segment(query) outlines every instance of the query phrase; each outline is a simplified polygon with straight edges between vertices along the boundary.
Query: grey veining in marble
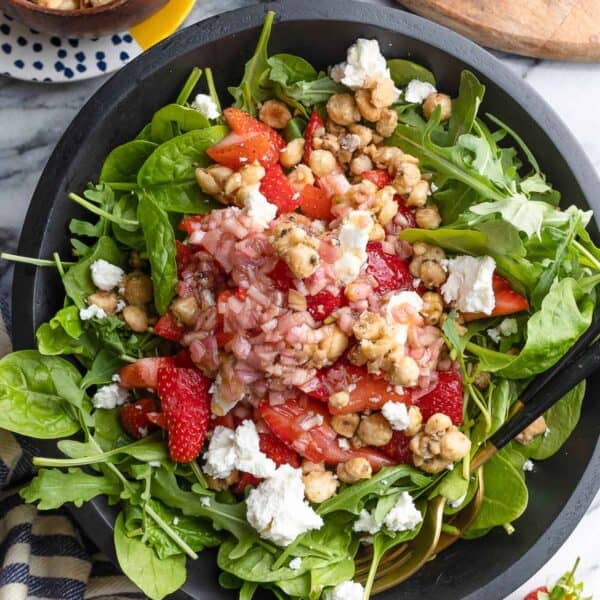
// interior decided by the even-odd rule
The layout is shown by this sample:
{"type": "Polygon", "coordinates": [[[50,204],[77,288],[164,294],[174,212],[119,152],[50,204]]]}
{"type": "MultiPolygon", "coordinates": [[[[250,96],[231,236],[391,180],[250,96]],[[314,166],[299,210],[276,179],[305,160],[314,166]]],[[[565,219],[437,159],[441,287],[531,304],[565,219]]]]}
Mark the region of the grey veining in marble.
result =
{"type": "MultiPolygon", "coordinates": [[[[45,85],[16,81],[0,76],[0,250],[11,251],[15,249],[28,203],[44,164],[61,134],[83,104],[106,78],[60,85],[45,85]]],[[[596,168],[600,171],[600,120],[597,115],[597,108],[600,104],[600,65],[574,64],[537,60],[496,53],[500,60],[531,85],[550,103],[579,139],[596,168]]],[[[600,536],[596,533],[600,528],[600,495],[598,495],[583,520],[561,549],[540,572],[521,588],[509,596],[509,600],[519,600],[534,587],[556,580],[581,555],[580,575],[585,582],[588,593],[600,597],[600,536]]],[[[255,3],[250,0],[201,0],[193,11],[187,22],[195,22],[210,15],[255,3]]],[[[10,289],[10,270],[6,264],[0,262],[0,303],[8,296],[10,289]]],[[[378,2],[392,6],[392,1],[378,2]]]]}

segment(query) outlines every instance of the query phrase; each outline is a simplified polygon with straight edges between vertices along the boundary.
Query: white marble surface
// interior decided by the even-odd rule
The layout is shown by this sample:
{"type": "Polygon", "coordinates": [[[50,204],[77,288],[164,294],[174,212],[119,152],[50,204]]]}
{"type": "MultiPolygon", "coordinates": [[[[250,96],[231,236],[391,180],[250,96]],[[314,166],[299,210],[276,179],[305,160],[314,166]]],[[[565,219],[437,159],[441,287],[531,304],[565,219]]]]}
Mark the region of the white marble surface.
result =
{"type": "MultiPolygon", "coordinates": [[[[103,83],[104,78],[77,83],[54,85],[31,84],[0,77],[0,250],[11,251],[15,248],[29,200],[42,169],[57,140],[83,103],[103,83]]],[[[590,65],[543,61],[497,54],[501,60],[546,98],[579,139],[596,168],[600,171],[600,119],[597,114],[600,103],[600,64],[590,65]]],[[[556,580],[580,556],[582,560],[579,574],[585,582],[587,593],[600,598],[600,536],[596,533],[600,527],[600,493],[594,501],[583,520],[564,545],[542,570],[521,588],[509,596],[508,600],[519,600],[533,588],[556,580]]],[[[189,23],[224,10],[253,4],[253,0],[202,0],[190,16],[189,23]]],[[[0,298],[8,295],[10,287],[10,272],[5,265],[0,264],[0,298]]],[[[381,4],[393,3],[381,0],[381,4]]]]}

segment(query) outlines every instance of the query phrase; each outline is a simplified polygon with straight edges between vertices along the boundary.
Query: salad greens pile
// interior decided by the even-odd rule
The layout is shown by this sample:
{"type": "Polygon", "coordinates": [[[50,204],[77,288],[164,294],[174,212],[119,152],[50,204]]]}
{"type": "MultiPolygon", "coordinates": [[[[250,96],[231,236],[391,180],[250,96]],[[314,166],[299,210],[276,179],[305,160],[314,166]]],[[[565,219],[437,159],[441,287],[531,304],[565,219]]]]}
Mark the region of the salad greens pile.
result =
{"type": "MultiPolygon", "coordinates": [[[[469,476],[469,456],[452,470],[433,477],[406,465],[385,468],[367,481],[346,487],[316,508],[326,525],[302,535],[284,550],[262,539],[247,522],[245,504],[228,491],[210,491],[198,464],[176,464],[169,459],[162,432],[133,442],[122,429],[117,409],[94,409],[89,398],[96,386],[109,384],[118,368],[141,357],[168,355],[169,345],[151,332],[134,334],[117,316],[81,321],[79,312],[94,289],[88,267],[99,258],[124,268],[131,250],[149,262],[154,288],[156,313],[165,313],[175,292],[177,224],[183,214],[209,213],[216,205],[198,189],[193,169],[210,164],[205,150],[225,136],[229,129],[217,119],[211,121],[189,104],[203,73],[210,96],[220,106],[210,69],[194,69],[175,102],[159,109],[135,139],[116,148],[106,157],[97,183],[69,197],[89,211],[91,220],[73,219],[70,224],[74,262],[7,257],[41,266],[56,266],[66,292],[64,306],[37,330],[38,349],[15,352],[0,360],[0,427],[34,438],[55,439],[64,458],[35,458],[39,472],[21,495],[44,511],[72,503],[77,506],[101,495],[120,509],[114,528],[114,540],[120,567],[150,598],[159,599],[179,588],[186,580],[186,559],[195,559],[204,548],[217,547],[222,587],[240,590],[240,598],[249,600],[259,586],[271,590],[275,597],[317,600],[326,589],[354,577],[359,540],[351,525],[365,507],[381,522],[403,492],[408,491],[423,511],[427,500],[441,494],[453,503],[446,508],[448,518],[467,504],[476,492],[476,480],[469,476]],[[301,557],[300,568],[290,568],[290,560],[301,557]]],[[[452,357],[460,363],[465,391],[464,432],[472,439],[472,455],[507,420],[511,406],[532,377],[554,365],[590,324],[596,304],[595,288],[600,279],[600,252],[585,229],[592,215],[574,207],[559,211],[560,194],[553,189],[522,139],[496,117],[481,112],[485,88],[471,72],[463,71],[451,119],[441,123],[439,107],[427,121],[416,104],[397,102],[398,130],[386,141],[417,157],[435,184],[433,198],[443,217],[443,226],[435,230],[407,229],[400,235],[405,241],[433,243],[451,253],[493,256],[499,273],[530,300],[530,312],[516,318],[516,328],[494,341],[486,331],[500,326],[502,319],[486,319],[470,323],[464,332],[455,317],[447,319],[442,329],[452,357]],[[483,391],[475,384],[481,373],[493,373],[489,386],[483,391]]],[[[544,460],[558,451],[577,425],[585,390],[582,382],[545,415],[550,430],[528,447],[514,441],[486,464],[483,508],[464,537],[480,537],[499,525],[509,532],[529,501],[523,466],[527,459],[544,460]]],[[[229,89],[238,107],[256,115],[258,103],[276,97],[290,106],[296,115],[285,130],[287,140],[301,136],[312,108],[322,111],[327,98],[345,88],[298,56],[266,53],[274,15],[268,15],[255,53],[247,63],[241,84],[229,89]]],[[[417,535],[418,529],[393,534],[384,528],[372,538],[372,562],[365,597],[369,595],[379,561],[387,550],[417,535]]],[[[426,68],[406,60],[393,59],[387,64],[399,89],[414,79],[435,83],[435,76],[426,68]]]]}

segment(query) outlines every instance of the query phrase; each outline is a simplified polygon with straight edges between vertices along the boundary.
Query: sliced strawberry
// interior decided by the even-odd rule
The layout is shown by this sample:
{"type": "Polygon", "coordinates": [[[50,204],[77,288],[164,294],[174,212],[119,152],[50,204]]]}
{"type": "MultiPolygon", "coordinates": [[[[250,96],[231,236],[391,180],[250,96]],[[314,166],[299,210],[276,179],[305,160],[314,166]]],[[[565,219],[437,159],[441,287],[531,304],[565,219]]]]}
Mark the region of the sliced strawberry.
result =
{"type": "Polygon", "coordinates": [[[195,364],[193,362],[191,358],[191,354],[188,348],[182,348],[174,357],[174,366],[182,368],[195,368],[195,364]]]}
{"type": "Polygon", "coordinates": [[[436,387],[427,394],[414,403],[420,408],[424,422],[435,413],[442,413],[448,415],[456,426],[462,424],[463,416],[463,394],[462,379],[459,373],[453,371],[439,372],[439,381],[436,387]]]}
{"type": "Polygon", "coordinates": [[[181,340],[184,332],[184,326],[179,325],[171,313],[167,312],[159,318],[154,327],[155,334],[165,339],[177,342],[181,340]]]}
{"type": "Polygon", "coordinates": [[[530,307],[526,298],[516,292],[510,287],[509,281],[500,275],[494,274],[492,283],[495,297],[495,306],[490,316],[483,313],[463,313],[463,317],[465,321],[471,321],[483,318],[496,317],[512,314],[526,310],[530,307]]]}
{"type": "Polygon", "coordinates": [[[267,132],[274,146],[281,150],[286,146],[285,139],[274,129],[262,122],[256,119],[246,112],[238,108],[231,107],[224,110],[223,113],[229,127],[236,133],[241,134],[263,132],[267,132]]]}
{"type": "Polygon", "coordinates": [[[164,414],[166,414],[170,457],[175,461],[185,463],[195,460],[199,454],[207,433],[210,416],[210,396],[209,392],[210,382],[196,369],[170,367],[160,369],[158,373],[158,392],[164,414]]]}
{"type": "Polygon", "coordinates": [[[383,294],[393,291],[412,290],[414,291],[413,280],[406,262],[394,255],[385,253],[380,242],[369,242],[367,246],[368,263],[367,266],[367,273],[373,277],[378,283],[377,292],[383,294]]]}
{"type": "Polygon", "coordinates": [[[376,185],[377,187],[382,188],[392,183],[393,179],[386,169],[376,169],[374,170],[366,171],[361,174],[362,178],[370,181],[376,185]]]}
{"type": "Polygon", "coordinates": [[[167,418],[166,413],[162,412],[149,412],[147,415],[148,420],[155,425],[164,430],[167,430],[168,426],[167,418]]]}
{"type": "Polygon", "coordinates": [[[277,289],[285,292],[295,288],[293,275],[287,264],[283,261],[279,260],[269,275],[277,289]]]}
{"type": "Polygon", "coordinates": [[[302,189],[300,193],[299,204],[301,210],[304,215],[312,219],[323,219],[327,220],[331,218],[331,200],[321,188],[307,184],[302,189]]]}
{"type": "Polygon", "coordinates": [[[405,228],[416,228],[416,220],[415,215],[416,209],[413,207],[406,206],[405,199],[401,196],[397,194],[394,198],[398,204],[398,212],[403,215],[406,221],[405,228]]]}
{"type": "Polygon", "coordinates": [[[195,231],[199,229],[201,223],[205,219],[206,215],[190,215],[183,218],[180,222],[178,226],[178,230],[185,232],[189,236],[195,231]]]}
{"type": "Polygon", "coordinates": [[[381,377],[369,374],[366,368],[354,365],[345,360],[340,360],[332,366],[319,372],[318,377],[320,385],[308,394],[322,401],[327,401],[331,394],[341,391],[348,391],[350,396],[350,402],[342,408],[329,407],[330,412],[335,415],[361,412],[367,409],[379,409],[388,401],[411,403],[411,393],[405,389],[402,395],[395,393],[392,385],[381,377]]]}
{"type": "Polygon", "coordinates": [[[358,450],[342,450],[337,443],[337,435],[329,423],[330,418],[325,405],[305,396],[298,400],[289,400],[284,403],[272,406],[267,402],[263,402],[259,408],[261,415],[273,433],[283,442],[289,446],[304,458],[312,462],[324,462],[330,465],[335,465],[354,457],[361,456],[367,459],[375,471],[383,467],[393,464],[391,460],[373,448],[362,448],[358,450]],[[304,428],[309,420],[313,419],[315,415],[320,415],[324,421],[321,425],[313,426],[308,430],[304,428]]]}
{"type": "Polygon", "coordinates": [[[545,586],[541,586],[531,592],[525,596],[524,600],[540,600],[540,594],[544,594],[547,596],[541,596],[542,598],[549,597],[550,593],[549,589],[545,586]]]}
{"type": "Polygon", "coordinates": [[[244,134],[231,133],[206,151],[207,155],[216,162],[232,169],[237,170],[247,164],[258,161],[266,168],[276,163],[279,157],[279,150],[272,142],[269,134],[264,132],[244,134]]]}
{"type": "Polygon", "coordinates": [[[393,459],[396,464],[412,464],[412,452],[409,447],[411,438],[400,431],[394,431],[391,439],[389,443],[379,449],[385,454],[392,459],[393,459]]]}
{"type": "Polygon", "coordinates": [[[149,431],[153,429],[154,425],[148,417],[148,413],[153,413],[157,411],[158,407],[156,401],[152,398],[146,397],[138,400],[132,403],[126,404],[121,407],[120,416],[121,423],[126,433],[135,439],[140,439],[148,435],[149,431]]]}
{"type": "Polygon", "coordinates": [[[316,130],[320,128],[324,128],[324,123],[318,112],[313,110],[304,132],[305,142],[303,160],[304,163],[308,165],[311,153],[313,149],[313,138],[316,130]]]}
{"type": "Polygon", "coordinates": [[[300,196],[291,186],[286,177],[280,164],[276,163],[267,169],[263,178],[260,183],[260,191],[270,203],[274,204],[278,207],[280,215],[282,213],[292,212],[298,207],[300,200],[300,196]]]}
{"type": "Polygon", "coordinates": [[[158,370],[162,368],[174,366],[174,361],[173,357],[154,357],[139,359],[134,363],[126,365],[119,370],[120,386],[131,389],[156,389],[158,370]]]}
{"type": "Polygon", "coordinates": [[[315,295],[306,297],[308,311],[316,321],[322,321],[334,311],[347,303],[346,297],[340,289],[336,295],[335,295],[328,291],[324,290],[315,295]]]}
{"type": "MultiPolygon", "coordinates": [[[[193,256],[194,252],[193,247],[187,244],[184,244],[178,240],[176,240],[176,261],[179,274],[188,266],[193,256]]],[[[189,234],[192,232],[188,232],[188,236],[189,234]]]]}

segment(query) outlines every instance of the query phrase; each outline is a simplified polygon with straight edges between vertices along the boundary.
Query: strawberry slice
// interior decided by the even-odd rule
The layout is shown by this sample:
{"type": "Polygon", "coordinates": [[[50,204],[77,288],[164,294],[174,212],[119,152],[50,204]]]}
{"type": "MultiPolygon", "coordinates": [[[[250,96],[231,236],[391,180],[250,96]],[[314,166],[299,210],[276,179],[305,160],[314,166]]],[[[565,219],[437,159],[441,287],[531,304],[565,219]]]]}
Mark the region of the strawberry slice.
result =
{"type": "Polygon", "coordinates": [[[129,364],[121,368],[118,373],[120,379],[119,383],[122,387],[130,389],[149,389],[154,390],[157,386],[157,380],[158,370],[162,368],[175,366],[173,357],[153,357],[149,358],[138,359],[135,363],[129,364]]]}
{"type": "Polygon", "coordinates": [[[199,229],[202,222],[205,219],[206,215],[188,215],[182,219],[178,225],[178,230],[185,232],[189,236],[195,231],[199,229]]]}
{"type": "Polygon", "coordinates": [[[329,407],[329,411],[334,415],[361,412],[367,409],[379,409],[388,401],[411,403],[411,393],[405,389],[402,394],[395,393],[392,385],[380,376],[369,374],[366,368],[353,365],[343,358],[330,367],[319,372],[317,376],[321,385],[309,392],[310,396],[326,402],[331,394],[341,391],[349,391],[350,399],[349,403],[341,408],[329,407]]]}
{"type": "Polygon", "coordinates": [[[320,219],[329,220],[331,217],[331,200],[323,190],[315,186],[307,184],[302,189],[300,193],[299,204],[301,210],[304,215],[312,219],[320,219]]]}
{"type": "Polygon", "coordinates": [[[437,386],[427,394],[414,403],[420,408],[424,422],[435,413],[442,413],[448,415],[455,425],[461,425],[463,418],[463,394],[462,379],[460,374],[454,371],[448,371],[444,372],[439,372],[439,380],[437,386]]]}
{"type": "Polygon", "coordinates": [[[279,260],[269,275],[277,289],[285,292],[295,288],[294,281],[294,277],[291,271],[285,261],[279,260]]]}
{"type": "Polygon", "coordinates": [[[262,132],[243,134],[239,134],[234,132],[229,134],[219,142],[206,151],[207,155],[216,162],[232,169],[237,170],[247,164],[258,161],[266,168],[276,163],[279,157],[279,150],[272,142],[270,136],[267,132],[262,132]]]}
{"type": "Polygon", "coordinates": [[[376,169],[368,171],[361,173],[362,178],[370,181],[376,185],[377,187],[382,188],[392,183],[393,179],[386,169],[376,169]]]}
{"type": "Polygon", "coordinates": [[[132,403],[126,404],[121,407],[120,414],[121,424],[128,435],[135,439],[140,439],[148,435],[149,431],[153,429],[154,425],[148,417],[148,413],[154,413],[158,410],[158,406],[156,402],[153,398],[146,397],[138,400],[132,403]]]}
{"type": "Polygon", "coordinates": [[[171,313],[167,312],[159,318],[154,327],[154,333],[163,338],[168,340],[177,342],[181,340],[184,332],[184,326],[179,325],[171,313]]]}
{"type": "Polygon", "coordinates": [[[483,313],[463,313],[463,317],[465,321],[471,321],[484,318],[504,316],[527,310],[529,306],[527,298],[516,292],[510,286],[509,281],[500,275],[494,274],[492,283],[495,297],[495,306],[490,316],[483,313]]]}
{"type": "Polygon", "coordinates": [[[304,163],[308,165],[310,156],[313,149],[313,138],[316,130],[325,126],[323,121],[318,112],[313,110],[304,132],[305,142],[303,160],[304,163]]]}
{"type": "Polygon", "coordinates": [[[395,464],[412,464],[412,452],[409,447],[409,445],[411,438],[400,431],[394,431],[391,439],[389,443],[379,449],[384,453],[384,454],[394,460],[395,464]]]}
{"type": "Polygon", "coordinates": [[[367,273],[373,277],[378,283],[377,292],[381,294],[385,294],[392,291],[410,290],[414,291],[413,280],[406,262],[394,255],[385,253],[381,243],[377,242],[369,242],[367,245],[367,254],[368,258],[367,273]]]}
{"type": "Polygon", "coordinates": [[[306,297],[308,311],[316,321],[322,321],[334,311],[347,303],[347,299],[341,290],[335,295],[328,291],[324,290],[315,295],[306,297]]]}
{"type": "MultiPolygon", "coordinates": [[[[545,586],[541,586],[529,593],[525,596],[524,600],[540,600],[540,597],[545,598],[549,597],[550,593],[549,589],[545,586]]],[[[569,598],[566,595],[565,598],[569,598]]]]}
{"type": "Polygon", "coordinates": [[[210,396],[209,392],[210,382],[196,369],[169,367],[158,370],[158,393],[167,422],[169,452],[173,461],[187,463],[196,459],[200,452],[204,442],[208,428],[210,416],[210,396]]]}
{"type": "Polygon", "coordinates": [[[260,183],[260,191],[270,203],[274,204],[278,207],[280,215],[282,213],[293,212],[298,206],[300,202],[300,196],[291,186],[286,177],[280,164],[276,163],[267,169],[263,178],[260,183]]]}
{"type": "MultiPolygon", "coordinates": [[[[194,253],[194,249],[192,246],[183,243],[176,239],[176,261],[179,274],[188,266],[192,259],[194,253]]],[[[185,220],[184,218],[180,225],[181,226],[185,220]]],[[[189,231],[188,234],[189,235],[193,232],[189,231]]]]}
{"type": "Polygon", "coordinates": [[[167,418],[166,413],[162,412],[148,412],[147,415],[148,420],[153,424],[164,430],[167,430],[168,426],[167,418]]]}
{"type": "Polygon", "coordinates": [[[188,348],[182,348],[174,357],[174,366],[182,368],[195,368],[195,365],[192,360],[190,352],[188,348]]]}
{"type": "Polygon", "coordinates": [[[286,147],[285,139],[275,130],[269,126],[253,117],[246,112],[238,108],[231,107],[224,110],[223,114],[228,124],[232,131],[239,134],[256,133],[268,133],[273,145],[280,150],[286,147]]]}
{"type": "Polygon", "coordinates": [[[393,464],[392,460],[372,448],[362,448],[358,450],[342,450],[337,443],[337,435],[329,423],[330,417],[324,405],[308,397],[304,396],[297,400],[291,399],[282,404],[272,406],[264,401],[259,407],[261,415],[273,433],[283,442],[289,446],[304,458],[315,463],[323,461],[331,466],[358,456],[366,458],[370,463],[374,471],[386,466],[393,464]],[[320,425],[313,426],[309,429],[305,429],[307,423],[319,414],[324,422],[320,425]]]}

